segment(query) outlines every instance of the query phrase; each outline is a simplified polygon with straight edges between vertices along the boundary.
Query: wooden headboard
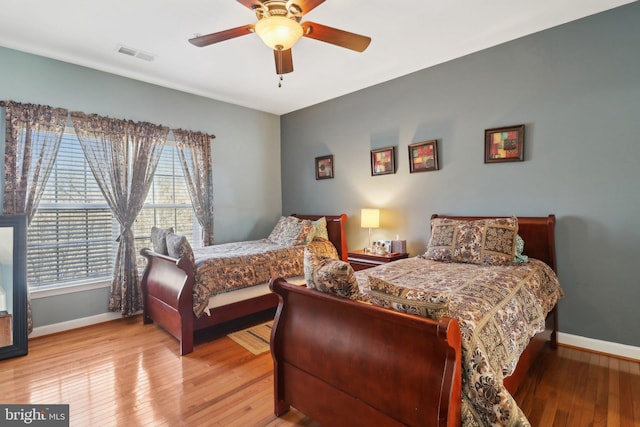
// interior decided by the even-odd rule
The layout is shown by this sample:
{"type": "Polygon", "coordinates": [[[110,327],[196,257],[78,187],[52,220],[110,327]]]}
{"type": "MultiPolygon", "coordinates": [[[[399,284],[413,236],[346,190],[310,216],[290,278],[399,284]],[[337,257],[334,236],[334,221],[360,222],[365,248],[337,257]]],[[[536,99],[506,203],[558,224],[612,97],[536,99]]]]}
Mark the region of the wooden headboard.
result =
{"type": "Polygon", "coordinates": [[[333,215],[314,215],[292,214],[292,216],[302,219],[307,219],[313,221],[325,217],[327,221],[327,228],[329,240],[333,243],[337,250],[341,260],[347,261],[348,251],[345,230],[345,223],[347,219],[347,214],[333,215]]]}
{"type": "MultiPolygon", "coordinates": [[[[555,241],[554,237],[555,215],[551,214],[545,217],[518,217],[519,234],[525,242],[524,250],[524,254],[530,257],[543,261],[556,271],[555,241]]],[[[455,216],[434,214],[431,218],[447,218],[459,220],[477,220],[497,217],[479,216],[455,216]]]]}

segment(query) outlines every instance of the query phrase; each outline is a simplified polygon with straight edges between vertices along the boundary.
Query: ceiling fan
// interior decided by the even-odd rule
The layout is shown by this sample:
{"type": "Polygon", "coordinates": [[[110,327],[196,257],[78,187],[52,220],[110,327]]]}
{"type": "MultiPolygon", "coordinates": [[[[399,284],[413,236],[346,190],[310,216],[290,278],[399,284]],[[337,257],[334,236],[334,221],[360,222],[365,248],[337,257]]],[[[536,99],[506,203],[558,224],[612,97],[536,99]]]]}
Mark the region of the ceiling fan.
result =
{"type": "Polygon", "coordinates": [[[326,0],[236,0],[241,4],[254,11],[258,20],[255,24],[250,24],[206,35],[190,38],[189,42],[198,47],[202,47],[256,32],[268,47],[274,50],[276,72],[282,80],[282,75],[293,71],[293,65],[291,47],[302,37],[307,37],[359,52],[363,52],[371,42],[371,38],[342,30],[311,22],[300,22],[303,16],[324,2],[326,0]]]}

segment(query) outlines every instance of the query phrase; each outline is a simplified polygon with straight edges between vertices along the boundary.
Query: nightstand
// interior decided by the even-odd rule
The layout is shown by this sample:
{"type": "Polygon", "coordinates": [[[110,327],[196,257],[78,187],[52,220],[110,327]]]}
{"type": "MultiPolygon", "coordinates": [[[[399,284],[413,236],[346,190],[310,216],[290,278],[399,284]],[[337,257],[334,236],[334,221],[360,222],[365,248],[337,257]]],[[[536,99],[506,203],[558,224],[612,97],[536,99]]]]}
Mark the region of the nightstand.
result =
{"type": "Polygon", "coordinates": [[[365,252],[361,250],[348,251],[348,261],[354,270],[357,271],[377,266],[401,259],[408,258],[408,253],[402,253],[396,252],[383,255],[378,255],[373,253],[365,252]]]}

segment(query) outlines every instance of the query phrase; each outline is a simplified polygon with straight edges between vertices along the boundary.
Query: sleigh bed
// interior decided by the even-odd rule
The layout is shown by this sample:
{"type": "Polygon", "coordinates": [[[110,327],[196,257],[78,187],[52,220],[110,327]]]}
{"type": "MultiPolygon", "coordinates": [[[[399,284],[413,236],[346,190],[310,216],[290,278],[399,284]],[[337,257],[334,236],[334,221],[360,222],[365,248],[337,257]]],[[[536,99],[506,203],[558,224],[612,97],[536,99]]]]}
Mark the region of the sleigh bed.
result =
{"type": "MultiPolygon", "coordinates": [[[[184,355],[192,352],[194,345],[194,332],[206,328],[276,307],[278,302],[278,297],[269,290],[268,277],[264,283],[212,295],[205,303],[205,307],[199,307],[198,299],[202,299],[198,292],[197,279],[198,269],[196,261],[186,256],[178,258],[161,254],[145,248],[140,252],[148,261],[141,280],[141,285],[143,300],[143,320],[145,324],[154,322],[179,340],[180,354],[184,355]]],[[[340,258],[347,260],[347,245],[345,235],[345,228],[346,215],[302,215],[294,214],[293,216],[301,220],[315,221],[326,217],[326,227],[328,240],[335,246],[340,258]]],[[[300,285],[304,282],[301,277],[289,278],[300,285]]],[[[223,289],[225,284],[221,283],[216,286],[223,289]]],[[[197,248],[194,253],[198,254],[197,248]]]]}
{"type": "MultiPolygon", "coordinates": [[[[282,415],[292,406],[322,425],[379,426],[445,426],[501,424],[528,425],[526,420],[511,398],[545,345],[557,346],[557,299],[563,295],[559,286],[555,297],[539,315],[538,328],[543,330],[530,339],[521,340],[526,348],[515,360],[517,364],[510,374],[483,377],[488,381],[499,380],[501,384],[489,388],[473,379],[474,370],[481,371],[492,361],[483,359],[483,353],[468,355],[468,320],[430,314],[433,318],[409,314],[377,305],[289,284],[286,280],[279,278],[271,281],[271,289],[280,299],[272,331],[271,350],[274,362],[275,414],[282,415]],[[492,422],[471,415],[480,409],[467,406],[470,384],[482,392],[490,410],[495,410],[498,395],[491,396],[490,391],[501,389],[513,406],[492,422]],[[476,363],[472,368],[468,367],[469,360],[476,363]]],[[[519,272],[540,269],[557,284],[554,235],[555,216],[543,217],[520,217],[518,234],[525,242],[524,253],[531,258],[527,266],[517,267],[519,272]]],[[[402,265],[425,263],[427,269],[439,262],[414,257],[355,273],[361,287],[372,277],[385,278],[402,265]]],[[[484,219],[480,217],[445,217],[456,220],[469,221],[484,219]]],[[[511,266],[497,267],[498,275],[511,266]]],[[[496,306],[505,307],[511,304],[499,302],[496,306]]],[[[456,267],[472,269],[468,264],[456,267]]],[[[488,335],[487,330],[478,328],[484,335],[488,335]]],[[[517,284],[524,289],[529,285],[517,284]]]]}

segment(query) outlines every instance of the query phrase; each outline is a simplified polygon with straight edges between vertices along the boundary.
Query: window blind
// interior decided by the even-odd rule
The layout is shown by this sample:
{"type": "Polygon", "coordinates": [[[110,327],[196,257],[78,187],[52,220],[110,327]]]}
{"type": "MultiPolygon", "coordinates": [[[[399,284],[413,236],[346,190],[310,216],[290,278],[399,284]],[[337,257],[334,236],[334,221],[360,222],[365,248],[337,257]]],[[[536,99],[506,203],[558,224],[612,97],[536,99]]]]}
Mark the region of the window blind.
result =
{"type": "MultiPolygon", "coordinates": [[[[58,154],[37,211],[28,230],[28,245],[27,254],[28,274],[27,280],[30,287],[53,287],[57,285],[94,280],[111,280],[118,245],[116,241],[120,228],[102,194],[85,159],[82,150],[73,130],[68,130],[63,136],[58,154]]],[[[164,148],[149,192],[143,208],[134,225],[134,233],[136,237],[136,253],[142,248],[151,246],[150,231],[152,226],[173,227],[176,232],[186,235],[193,247],[201,246],[201,231],[193,210],[175,145],[168,143],[164,148]]],[[[138,255],[137,264],[141,270],[146,264],[146,259],[138,255]]]]}
{"type": "Polygon", "coordinates": [[[28,230],[27,279],[29,286],[38,286],[109,277],[112,273],[114,258],[114,235],[117,231],[113,216],[90,170],[78,141],[74,134],[64,133],[56,159],[37,211],[28,230]]]}

